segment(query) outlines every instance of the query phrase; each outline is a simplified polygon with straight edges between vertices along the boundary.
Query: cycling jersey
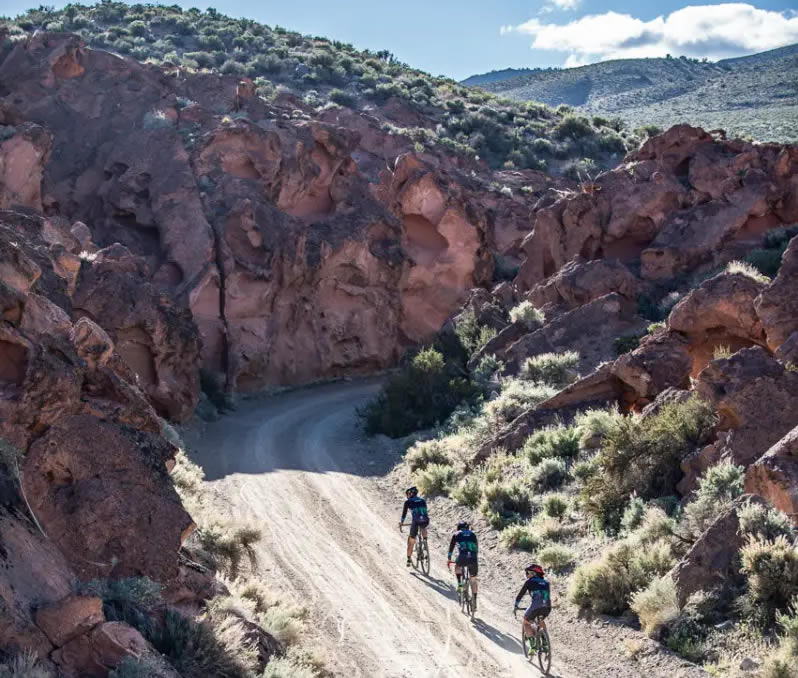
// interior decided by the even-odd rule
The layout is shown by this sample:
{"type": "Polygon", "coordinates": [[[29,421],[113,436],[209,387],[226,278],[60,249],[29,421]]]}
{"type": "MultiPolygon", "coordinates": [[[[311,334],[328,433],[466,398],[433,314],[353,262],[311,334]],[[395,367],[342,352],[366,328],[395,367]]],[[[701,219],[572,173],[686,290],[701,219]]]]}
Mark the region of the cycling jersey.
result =
{"type": "Polygon", "coordinates": [[[516,607],[526,593],[530,593],[531,602],[524,616],[530,621],[537,616],[546,617],[551,608],[550,591],[550,585],[548,581],[543,578],[536,576],[528,577],[522,588],[516,597],[515,603],[516,607]]]}
{"type": "Polygon", "coordinates": [[[411,497],[404,502],[401,522],[404,522],[408,511],[411,511],[412,523],[425,525],[429,523],[429,518],[427,512],[427,508],[426,501],[420,497],[411,497]]]}
{"type": "Polygon", "coordinates": [[[473,562],[477,560],[478,556],[478,544],[476,534],[470,530],[459,530],[452,535],[450,542],[448,554],[448,559],[450,560],[456,544],[458,548],[457,564],[460,565],[464,562],[473,562]]]}

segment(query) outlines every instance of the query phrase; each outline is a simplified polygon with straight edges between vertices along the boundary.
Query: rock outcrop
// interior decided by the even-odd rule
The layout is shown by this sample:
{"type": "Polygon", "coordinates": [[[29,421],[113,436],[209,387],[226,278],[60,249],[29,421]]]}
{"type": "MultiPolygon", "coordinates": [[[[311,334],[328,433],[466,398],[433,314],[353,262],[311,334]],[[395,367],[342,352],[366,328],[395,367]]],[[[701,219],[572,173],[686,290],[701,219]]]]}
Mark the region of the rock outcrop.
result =
{"type": "Polygon", "coordinates": [[[745,488],[747,492],[754,493],[765,498],[777,508],[791,516],[794,522],[798,523],[798,426],[785,436],[748,468],[745,480],[745,488]]]}

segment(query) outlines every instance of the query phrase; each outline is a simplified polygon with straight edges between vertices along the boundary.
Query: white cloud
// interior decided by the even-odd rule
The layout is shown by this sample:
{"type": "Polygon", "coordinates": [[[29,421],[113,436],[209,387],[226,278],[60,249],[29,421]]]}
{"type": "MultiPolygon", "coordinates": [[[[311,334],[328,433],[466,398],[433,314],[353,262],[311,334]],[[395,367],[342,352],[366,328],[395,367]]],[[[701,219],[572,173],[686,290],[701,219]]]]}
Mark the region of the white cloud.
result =
{"type": "Polygon", "coordinates": [[[574,10],[581,4],[581,0],[548,0],[549,4],[550,4],[559,9],[564,10],[574,10]]]}
{"type": "MultiPolygon", "coordinates": [[[[775,48],[798,42],[798,16],[791,12],[781,12],[758,9],[747,3],[727,3],[718,5],[687,6],[666,16],[660,16],[649,21],[643,21],[628,14],[609,12],[598,15],[588,15],[567,23],[545,23],[538,19],[532,19],[520,25],[502,27],[501,33],[517,32],[533,36],[532,48],[567,52],[566,66],[579,65],[608,59],[646,57],[661,57],[667,54],[718,59],[775,48]]],[[[557,0],[564,3],[572,0],[557,0]]]]}

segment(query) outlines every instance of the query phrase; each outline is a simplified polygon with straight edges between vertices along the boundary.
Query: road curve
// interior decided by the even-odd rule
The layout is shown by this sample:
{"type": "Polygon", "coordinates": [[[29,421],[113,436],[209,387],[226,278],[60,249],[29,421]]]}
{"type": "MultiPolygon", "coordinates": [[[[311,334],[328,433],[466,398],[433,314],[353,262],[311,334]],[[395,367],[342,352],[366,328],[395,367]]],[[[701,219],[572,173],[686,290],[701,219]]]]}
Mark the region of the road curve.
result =
{"type": "MultiPolygon", "coordinates": [[[[430,539],[433,561],[430,578],[405,569],[403,552],[406,536],[398,532],[399,498],[380,496],[375,481],[388,470],[365,454],[357,432],[355,412],[378,391],[377,381],[326,385],[246,402],[235,412],[210,425],[197,446],[197,458],[216,490],[228,499],[232,517],[260,525],[265,533],[260,548],[261,567],[268,582],[292,591],[310,611],[317,638],[326,648],[336,674],[366,678],[432,677],[470,678],[541,675],[525,661],[506,601],[493,601],[489,582],[484,582],[477,621],[466,620],[454,601],[453,577],[445,570],[444,527],[432,531],[430,539]]],[[[571,674],[555,662],[551,675],[571,678],[571,674]]]]}

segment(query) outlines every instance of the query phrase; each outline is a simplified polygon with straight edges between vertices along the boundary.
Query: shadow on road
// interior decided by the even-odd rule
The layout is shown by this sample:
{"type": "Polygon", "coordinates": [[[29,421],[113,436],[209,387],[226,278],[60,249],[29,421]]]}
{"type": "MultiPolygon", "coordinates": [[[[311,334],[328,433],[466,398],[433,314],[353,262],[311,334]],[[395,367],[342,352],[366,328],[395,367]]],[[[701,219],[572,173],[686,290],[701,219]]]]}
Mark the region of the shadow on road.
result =
{"type": "Polygon", "coordinates": [[[523,655],[523,649],[519,640],[497,629],[478,617],[471,622],[474,628],[493,642],[509,652],[517,654],[523,655]]]}
{"type": "Polygon", "coordinates": [[[432,589],[450,600],[457,602],[458,598],[455,587],[451,584],[439,579],[429,576],[424,576],[416,571],[412,571],[411,575],[432,589]]]}

